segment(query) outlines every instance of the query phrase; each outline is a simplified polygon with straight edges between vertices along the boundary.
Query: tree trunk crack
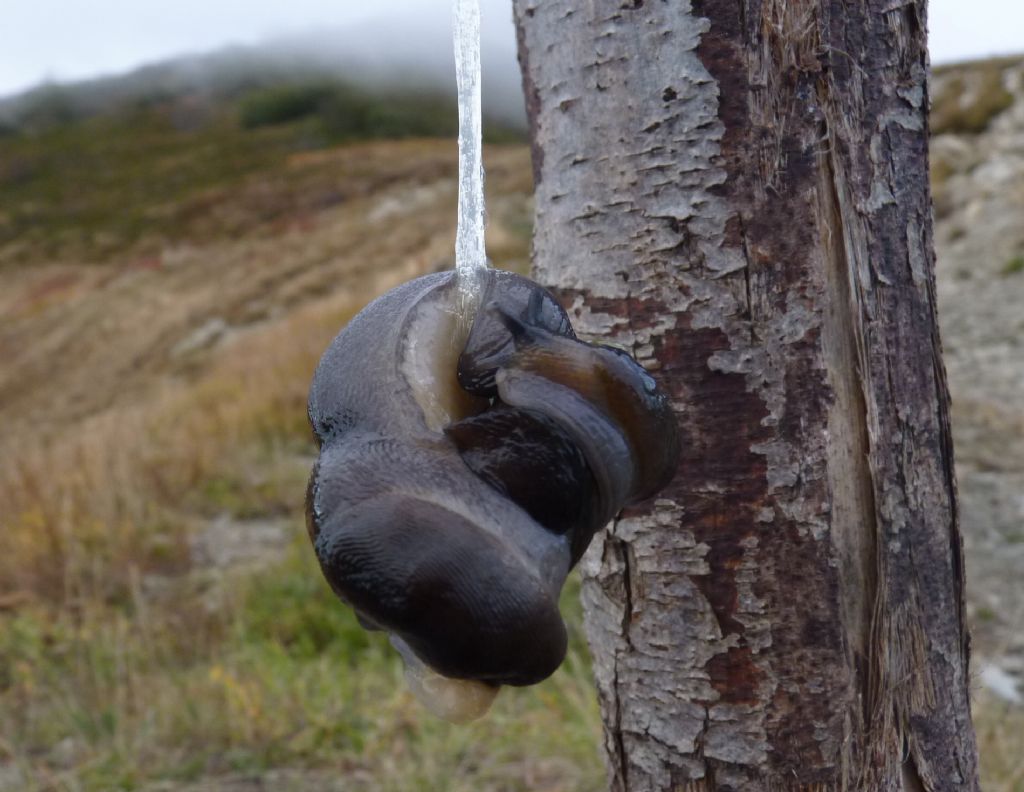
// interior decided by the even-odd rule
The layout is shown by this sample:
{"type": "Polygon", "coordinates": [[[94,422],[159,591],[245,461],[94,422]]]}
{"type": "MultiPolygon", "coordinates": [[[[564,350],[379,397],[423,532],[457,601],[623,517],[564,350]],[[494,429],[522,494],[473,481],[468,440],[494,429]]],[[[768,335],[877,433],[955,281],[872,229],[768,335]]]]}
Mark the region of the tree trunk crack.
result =
{"type": "Polygon", "coordinates": [[[745,263],[743,270],[746,297],[748,337],[751,348],[755,348],[756,342],[753,296],[751,282],[752,274],[752,264],[746,230],[741,214],[738,218],[740,241],[740,247],[745,263]]]}
{"type": "Polygon", "coordinates": [[[618,777],[622,783],[622,789],[628,792],[630,788],[629,781],[629,757],[625,746],[624,733],[622,726],[622,704],[619,679],[619,658],[617,652],[614,662],[614,672],[612,688],[614,692],[615,702],[615,711],[614,728],[611,735],[615,748],[616,758],[618,766],[618,772],[613,772],[613,777],[618,777]]]}
{"type": "Polygon", "coordinates": [[[633,615],[633,584],[631,566],[631,549],[628,543],[620,539],[615,539],[617,550],[620,555],[622,568],[624,599],[623,603],[622,636],[629,651],[635,650],[631,637],[631,631],[633,615]]]}

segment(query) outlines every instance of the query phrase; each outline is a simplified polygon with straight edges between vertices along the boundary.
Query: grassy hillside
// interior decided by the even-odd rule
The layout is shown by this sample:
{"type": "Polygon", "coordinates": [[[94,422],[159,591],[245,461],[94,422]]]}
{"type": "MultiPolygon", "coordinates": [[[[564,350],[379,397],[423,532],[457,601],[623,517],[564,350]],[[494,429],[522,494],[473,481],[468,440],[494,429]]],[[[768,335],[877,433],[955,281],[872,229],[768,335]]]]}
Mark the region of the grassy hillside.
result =
{"type": "MultiPolygon", "coordinates": [[[[182,101],[119,109],[115,114],[27,121],[0,140],[0,315],[0,536],[0,789],[187,789],[192,782],[241,790],[259,775],[283,789],[594,789],[601,785],[596,706],[578,626],[566,667],[542,687],[502,694],[491,719],[471,727],[448,727],[423,712],[404,689],[399,660],[380,637],[365,634],[322,582],[304,532],[300,509],[313,450],[305,420],[306,389],[318,356],[345,321],[374,295],[410,277],[450,265],[454,234],[457,160],[453,140],[421,136],[447,132],[448,114],[426,100],[385,105],[332,84],[267,88],[182,124],[182,101]],[[342,105],[359,109],[359,123],[337,126],[342,105]]],[[[530,226],[530,169],[527,150],[517,145],[488,148],[489,251],[508,268],[526,269],[530,226]]],[[[565,605],[578,625],[578,606],[570,589],[565,605]]]]}
{"type": "MultiPolygon", "coordinates": [[[[429,97],[371,97],[340,83],[319,79],[250,86],[216,97],[177,93],[88,110],[66,96],[41,94],[0,132],[0,567],[0,792],[19,790],[443,790],[599,790],[604,784],[598,715],[573,580],[562,602],[573,634],[568,661],[552,679],[530,690],[503,691],[489,719],[469,727],[447,726],[421,711],[403,687],[399,660],[381,638],[363,633],[322,582],[304,532],[300,508],[313,450],[305,420],[305,394],[317,359],[339,327],[373,296],[408,278],[451,265],[455,223],[456,159],[450,103],[429,97]]],[[[515,133],[493,127],[486,155],[490,253],[499,266],[526,271],[532,214],[529,154],[522,144],[497,144],[515,133]]],[[[1021,714],[985,703],[978,711],[987,778],[993,789],[1024,789],[1016,736],[1024,726],[1021,714]]]]}
{"type": "MultiPolygon", "coordinates": [[[[325,181],[305,180],[297,192],[266,189],[268,181],[297,185],[287,171],[302,154],[356,141],[434,137],[447,139],[457,134],[457,112],[453,99],[437,94],[412,94],[400,91],[375,94],[325,76],[208,94],[135,97],[101,111],[76,101],[72,89],[41,88],[8,119],[0,144],[0,267],[58,258],[92,263],[126,255],[153,256],[171,240],[207,241],[228,234],[241,235],[347,200],[351,192],[327,173],[325,181]]],[[[485,130],[488,142],[516,142],[520,132],[493,122],[485,130]]]]}

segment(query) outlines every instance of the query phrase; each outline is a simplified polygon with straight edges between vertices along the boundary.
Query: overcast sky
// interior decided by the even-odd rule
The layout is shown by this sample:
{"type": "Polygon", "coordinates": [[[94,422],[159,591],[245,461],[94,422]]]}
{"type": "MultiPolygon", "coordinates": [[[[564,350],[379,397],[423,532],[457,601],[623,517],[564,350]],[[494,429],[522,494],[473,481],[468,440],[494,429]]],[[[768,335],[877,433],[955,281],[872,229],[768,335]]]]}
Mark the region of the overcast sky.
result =
{"type": "MultiPolygon", "coordinates": [[[[377,16],[408,21],[431,17],[449,19],[451,0],[264,0],[3,0],[0,27],[0,95],[6,95],[46,79],[71,80],[124,71],[142,64],[181,54],[208,51],[230,43],[256,43],[286,34],[345,27],[377,16]]],[[[930,0],[931,55],[935,63],[1009,53],[1024,53],[1024,1],[1014,0],[930,0]]],[[[487,39],[514,58],[511,0],[482,0],[484,23],[493,31],[487,39]]]]}

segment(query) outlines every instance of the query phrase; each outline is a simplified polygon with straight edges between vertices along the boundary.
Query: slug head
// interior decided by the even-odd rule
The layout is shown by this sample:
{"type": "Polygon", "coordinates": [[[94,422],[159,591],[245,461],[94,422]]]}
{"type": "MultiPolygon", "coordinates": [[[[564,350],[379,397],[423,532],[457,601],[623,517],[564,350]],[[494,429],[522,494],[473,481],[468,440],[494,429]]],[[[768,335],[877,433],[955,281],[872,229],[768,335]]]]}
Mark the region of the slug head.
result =
{"type": "Polygon", "coordinates": [[[528,281],[529,288],[503,293],[484,303],[471,330],[459,362],[459,383],[471,393],[498,399],[503,404],[545,415],[579,446],[598,483],[599,520],[602,525],[625,504],[647,499],[664,487],[675,473],[679,453],[678,432],[672,407],[652,376],[626,352],[609,346],[584,343],[575,338],[570,327],[545,310],[552,298],[540,287],[528,281]]]}
{"type": "Polygon", "coordinates": [[[509,330],[509,322],[515,322],[524,327],[571,339],[575,336],[567,315],[550,293],[529,279],[506,272],[490,271],[484,285],[479,309],[475,317],[463,351],[458,361],[457,374],[459,384],[470,394],[491,398],[497,394],[495,374],[516,352],[516,338],[509,330]]]}

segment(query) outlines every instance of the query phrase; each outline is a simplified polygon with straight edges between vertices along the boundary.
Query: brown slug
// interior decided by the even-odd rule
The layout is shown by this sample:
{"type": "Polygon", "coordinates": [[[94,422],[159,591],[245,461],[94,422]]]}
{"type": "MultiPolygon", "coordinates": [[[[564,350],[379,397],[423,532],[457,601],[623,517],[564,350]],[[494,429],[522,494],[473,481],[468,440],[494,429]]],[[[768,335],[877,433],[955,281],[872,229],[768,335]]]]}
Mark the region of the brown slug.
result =
{"type": "Polygon", "coordinates": [[[625,352],[576,340],[566,313],[546,290],[524,277],[488,269],[472,324],[460,321],[454,272],[427,275],[391,290],[361,311],[334,340],[319,363],[310,391],[309,416],[320,450],[306,496],[308,527],[323,573],[337,595],[355,610],[366,627],[387,630],[406,661],[411,686],[438,714],[457,721],[483,713],[500,685],[531,685],[551,675],[564,658],[567,637],[556,603],[565,578],[596,532],[625,505],[651,497],[671,479],[679,456],[676,423],[667,400],[650,375],[625,352]]]}

